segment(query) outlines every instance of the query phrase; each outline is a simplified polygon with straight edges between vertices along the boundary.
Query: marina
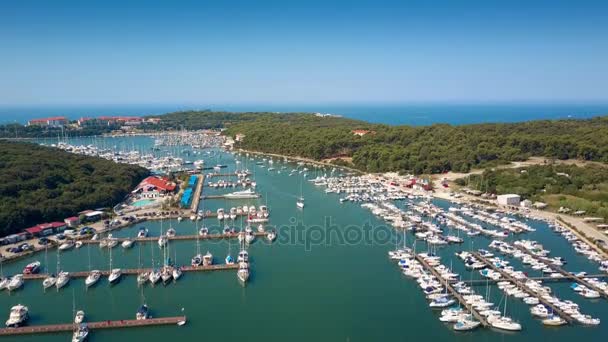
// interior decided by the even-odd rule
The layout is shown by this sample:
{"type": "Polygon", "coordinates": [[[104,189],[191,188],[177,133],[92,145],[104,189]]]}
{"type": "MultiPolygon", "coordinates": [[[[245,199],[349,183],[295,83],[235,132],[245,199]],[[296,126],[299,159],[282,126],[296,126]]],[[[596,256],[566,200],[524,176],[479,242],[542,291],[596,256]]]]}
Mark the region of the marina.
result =
{"type": "MultiPolygon", "coordinates": [[[[180,316],[175,308],[184,307],[188,313],[188,324],[180,328],[180,334],[193,338],[199,335],[196,329],[204,324],[206,337],[212,339],[235,339],[242,334],[230,329],[224,318],[238,313],[249,316],[266,315],[276,326],[289,324],[290,319],[272,312],[294,306],[313,311],[319,304],[318,294],[329,291],[331,305],[315,324],[333,329],[332,340],[344,338],[338,331],[349,331],[367,340],[379,337],[363,328],[370,309],[377,315],[381,315],[386,338],[400,339],[403,319],[425,328],[409,334],[411,338],[427,338],[430,330],[438,339],[457,340],[474,336],[475,340],[488,341],[495,339],[531,341],[542,336],[550,336],[557,341],[576,336],[580,324],[569,324],[571,328],[549,329],[539,322],[534,324],[527,305],[510,299],[508,314],[523,326],[523,331],[513,335],[494,328],[481,311],[487,311],[483,303],[468,296],[482,296],[485,302],[502,307],[500,291],[493,291],[503,280],[487,279],[456,261],[454,254],[472,248],[485,248],[496,238],[512,242],[521,239],[537,239],[569,260],[569,269],[586,271],[579,279],[606,279],[606,274],[598,270],[599,262],[589,261],[573,249],[547,222],[496,212],[498,219],[488,216],[484,210],[432,198],[415,189],[391,186],[380,180],[338,175],[330,167],[324,168],[276,159],[270,164],[270,158],[215,151],[200,154],[207,165],[226,165],[223,177],[213,177],[216,187],[208,186],[207,176],[196,179],[202,190],[197,208],[192,205],[163,216],[138,216],[139,222],[103,232],[98,241],[82,240],[82,248],[60,252],[61,268],[55,267],[58,251],[49,249],[47,262],[43,251],[2,266],[5,276],[20,272],[33,258],[42,261],[40,275],[30,276],[38,279],[62,269],[74,276],[62,291],[45,291],[25,277],[26,286],[16,291],[0,293],[0,304],[26,303],[36,315],[29,324],[35,326],[61,323],[71,316],[71,292],[75,290],[77,307],[85,309],[93,321],[101,321],[106,317],[127,317],[142,301],[142,294],[159,316],[180,316]],[[445,305],[441,300],[429,299],[420,294],[420,284],[404,278],[386,258],[386,252],[394,248],[394,242],[372,245],[359,241],[352,245],[332,244],[325,247],[313,245],[310,250],[292,240],[297,221],[307,226],[326,227],[326,215],[341,232],[347,227],[367,222],[376,227],[389,225],[391,238],[402,244],[404,230],[411,247],[419,251],[410,257],[429,275],[424,279],[444,289],[434,297],[442,298],[445,291],[454,301],[453,305],[469,312],[471,317],[446,311],[445,316],[429,305],[445,305]],[[245,287],[236,281],[237,263],[226,265],[223,260],[229,253],[235,259],[239,251],[238,234],[249,224],[257,241],[247,245],[253,270],[245,287]],[[162,268],[164,261],[163,252],[184,271],[184,276],[169,286],[138,286],[136,274],[162,268]],[[259,212],[262,205],[268,208],[270,222],[264,222],[264,231],[258,231],[258,223],[248,223],[249,214],[236,208],[253,205],[259,212]],[[190,259],[197,253],[204,255],[207,250],[214,255],[214,267],[191,268],[190,259]],[[229,182],[233,175],[245,169],[252,171],[248,178],[257,185],[244,187],[229,182]],[[264,198],[228,199],[223,196],[249,187],[264,198]],[[103,279],[96,286],[85,287],[86,269],[98,269],[103,279]],[[110,250],[97,247],[109,232],[118,245],[112,251],[113,266],[109,266],[110,250]],[[176,230],[175,236],[167,237],[169,249],[166,253],[155,244],[170,226],[176,230]],[[120,267],[123,275],[119,285],[109,285],[107,277],[112,273],[112,268],[120,267]],[[346,309],[350,321],[362,328],[345,327],[340,320],[327,323],[327,318],[343,316],[346,309]],[[361,269],[361,260],[377,271],[377,279],[370,279],[361,269]],[[271,228],[280,233],[276,243],[270,245],[267,236],[271,228]],[[467,319],[464,326],[441,321],[461,318],[467,319]],[[148,237],[136,238],[138,230],[144,226],[149,232],[148,237]],[[430,266],[435,262],[432,255],[440,256],[446,266],[430,266]],[[303,211],[296,206],[299,197],[305,198],[306,206],[303,211]],[[479,328],[466,333],[457,330],[471,327],[479,321],[479,328]],[[357,302],[347,299],[342,292],[356,294],[357,302]],[[127,249],[119,247],[126,241],[133,241],[132,247],[127,249]],[[290,284],[285,290],[272,285],[279,283],[290,284]],[[205,236],[199,233],[202,226],[209,229],[205,236]],[[460,294],[468,288],[476,294],[460,294]],[[58,309],[61,317],[50,319],[58,309]],[[509,217],[510,223],[499,222],[504,217],[509,217]],[[309,280],[301,273],[314,274],[309,280]],[[380,297],[370,288],[383,292],[380,297]],[[227,224],[233,232],[225,233],[227,224]],[[381,312],[372,308],[382,305],[381,312]],[[327,290],[328,285],[338,290],[327,290]]],[[[531,273],[528,279],[552,287],[565,299],[581,297],[568,287],[572,279],[531,273]]],[[[604,318],[604,301],[597,303],[579,300],[580,311],[604,318]]],[[[96,338],[110,338],[121,341],[123,337],[109,328],[92,331],[96,338]]],[[[243,329],[255,332],[256,338],[272,339],[273,334],[257,330],[252,322],[243,320],[243,329]]],[[[170,338],[177,328],[154,327],[159,339],[170,338]]],[[[107,145],[121,146],[120,141],[148,141],[147,137],[111,138],[107,145]]],[[[60,334],[47,334],[43,340],[62,341],[67,336],[60,334]]],[[[305,333],[293,340],[315,339],[315,333],[305,333]]],[[[594,334],[604,332],[604,323],[591,328],[594,334]]],[[[136,330],[126,329],[130,336],[139,336],[136,330]]],[[[6,340],[27,338],[6,336],[6,340]]]]}

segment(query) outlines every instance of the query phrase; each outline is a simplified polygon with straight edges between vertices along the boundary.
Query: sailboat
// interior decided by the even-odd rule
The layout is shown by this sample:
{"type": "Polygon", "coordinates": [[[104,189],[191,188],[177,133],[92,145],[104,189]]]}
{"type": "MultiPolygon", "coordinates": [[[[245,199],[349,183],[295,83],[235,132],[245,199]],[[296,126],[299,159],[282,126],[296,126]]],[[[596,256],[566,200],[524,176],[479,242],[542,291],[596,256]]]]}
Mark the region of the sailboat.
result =
{"type": "Polygon", "coordinates": [[[3,272],[2,265],[3,260],[4,259],[0,258],[0,290],[2,290],[6,288],[9,282],[9,279],[3,276],[3,272]]]}
{"type": "MultiPolygon", "coordinates": [[[[138,275],[137,278],[137,282],[138,286],[140,286],[144,284],[148,281],[149,274],[145,271],[141,271],[138,275]]],[[[141,244],[138,244],[138,266],[141,270],[142,269],[141,252],[141,244]]]]}
{"type": "Polygon", "coordinates": [[[303,189],[302,185],[303,183],[301,179],[300,181],[300,197],[297,199],[296,204],[297,208],[302,209],[304,208],[304,204],[303,189]]]}
{"type": "MultiPolygon", "coordinates": [[[[54,274],[50,273],[49,274],[43,281],[43,286],[44,290],[45,290],[50,287],[55,285],[57,279],[54,274]]],[[[48,247],[45,247],[45,265],[48,265],[48,247]]]]}
{"type": "MultiPolygon", "coordinates": [[[[201,265],[202,263],[203,256],[200,252],[200,240],[199,238],[200,234],[197,234],[196,241],[196,252],[195,256],[191,259],[191,264],[193,267],[197,267],[201,265]]],[[[194,229],[198,230],[198,222],[196,222],[196,228],[194,229]]]]}
{"type": "Polygon", "coordinates": [[[237,272],[237,277],[242,284],[245,284],[249,278],[249,266],[248,262],[239,262],[239,268],[237,272]]]}
{"type": "Polygon", "coordinates": [[[510,317],[506,316],[507,302],[509,301],[505,295],[505,304],[503,314],[502,316],[494,315],[490,315],[487,319],[491,326],[498,329],[502,330],[511,331],[518,331],[522,330],[522,325],[517,322],[513,321],[510,317]]]}
{"type": "Polygon", "coordinates": [[[234,259],[231,255],[231,244],[229,239],[228,242],[228,253],[225,259],[225,263],[228,265],[231,265],[235,263],[234,259]]]}
{"type": "Polygon", "coordinates": [[[55,285],[57,289],[58,290],[65,286],[69,282],[70,278],[70,274],[67,272],[63,271],[59,271],[60,269],[60,252],[58,249],[57,254],[57,266],[58,274],[57,279],[55,283],[55,285]]]}
{"type": "Polygon", "coordinates": [[[154,268],[154,249],[152,243],[151,246],[151,270],[148,279],[152,285],[156,284],[160,279],[161,276],[160,271],[154,268]]]}
{"type": "Polygon", "coordinates": [[[113,262],[112,255],[112,250],[113,249],[109,248],[110,256],[110,274],[108,278],[109,284],[113,284],[117,283],[120,279],[122,274],[122,270],[119,268],[112,269],[112,260],[113,262]]]}
{"type": "Polygon", "coordinates": [[[85,280],[85,284],[86,288],[92,286],[98,282],[101,276],[101,272],[98,270],[91,270],[91,263],[90,248],[90,244],[88,244],[88,248],[89,268],[89,274],[85,280]]]}

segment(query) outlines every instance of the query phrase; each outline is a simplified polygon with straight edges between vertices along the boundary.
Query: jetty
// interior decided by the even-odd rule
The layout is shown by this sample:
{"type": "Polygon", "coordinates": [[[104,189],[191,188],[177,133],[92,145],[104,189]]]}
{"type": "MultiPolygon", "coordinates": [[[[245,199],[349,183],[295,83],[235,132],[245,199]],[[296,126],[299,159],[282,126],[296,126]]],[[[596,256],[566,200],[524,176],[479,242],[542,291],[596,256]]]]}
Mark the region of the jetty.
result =
{"type": "Polygon", "coordinates": [[[506,272],[502,269],[497,267],[491,262],[477,252],[471,253],[479,260],[483,262],[486,266],[495,271],[499,273],[503,279],[508,281],[515,285],[530,295],[538,299],[540,303],[551,309],[553,313],[555,313],[565,320],[569,323],[572,323],[574,320],[571,316],[567,314],[562,310],[548,301],[538,294],[530,289],[528,286],[518,279],[512,276],[506,272]]]}
{"type": "Polygon", "coordinates": [[[603,299],[608,299],[608,294],[601,289],[584,279],[592,277],[585,277],[577,276],[571,273],[566,271],[559,266],[555,265],[543,258],[531,252],[524,247],[515,245],[514,247],[538,261],[541,262],[556,272],[561,274],[564,276],[562,279],[570,280],[576,282],[585,286],[599,293],[603,299]]]}
{"type": "MultiPolygon", "coordinates": [[[[234,270],[238,269],[239,265],[235,263],[236,264],[219,264],[204,266],[182,266],[181,269],[184,272],[206,272],[215,271],[230,270],[234,270]]],[[[141,268],[137,269],[122,269],[122,275],[137,275],[144,272],[149,272],[154,269],[148,268],[141,268]]],[[[40,273],[38,274],[24,274],[23,277],[24,280],[43,280],[49,275],[40,273]]],[[[70,272],[70,278],[86,278],[90,273],[90,271],[79,271],[77,272],[70,272]]],[[[101,275],[105,276],[109,276],[111,272],[110,270],[100,270],[101,275]]]]}
{"type": "Polygon", "coordinates": [[[197,175],[197,185],[194,191],[194,192],[192,200],[191,209],[192,213],[197,213],[199,205],[199,203],[201,199],[201,194],[203,190],[204,182],[204,176],[200,174],[197,175]]]}
{"type": "MultiPolygon", "coordinates": [[[[132,319],[128,320],[113,320],[85,323],[89,330],[128,328],[151,326],[172,325],[177,325],[179,322],[186,321],[186,316],[177,316],[173,317],[151,318],[143,320],[136,320],[132,319]]],[[[56,324],[42,325],[26,326],[14,328],[0,328],[0,336],[22,335],[50,333],[71,332],[75,329],[75,324],[71,323],[65,324],[56,324]]]]}
{"type": "Polygon", "coordinates": [[[450,284],[450,282],[446,281],[440,274],[421,257],[416,254],[414,256],[419,263],[434,276],[436,277],[441,284],[445,284],[447,289],[460,303],[464,307],[485,327],[489,326],[487,319],[478,312],[473,306],[468,304],[462,295],[455,290],[450,284]]]}
{"type": "MultiPolygon", "coordinates": [[[[210,240],[227,239],[238,238],[239,232],[233,233],[222,233],[202,235],[176,235],[171,237],[167,237],[168,241],[172,241],[195,240],[210,240]]],[[[158,241],[159,237],[155,236],[156,237],[130,238],[111,238],[120,243],[127,240],[131,240],[137,242],[153,242],[158,241]]],[[[94,240],[88,239],[90,240],[80,240],[85,244],[99,244],[103,239],[94,240]]],[[[256,231],[251,233],[257,237],[264,237],[268,233],[256,231]]]]}
{"type": "Polygon", "coordinates": [[[249,172],[234,172],[232,173],[210,173],[206,174],[207,179],[208,178],[219,177],[239,177],[248,176],[252,174],[249,172]]]}
{"type": "MultiPolygon", "coordinates": [[[[503,280],[483,279],[475,279],[471,280],[454,280],[449,283],[456,283],[460,282],[472,286],[478,286],[476,285],[484,286],[487,284],[495,284],[503,280]]],[[[538,281],[547,282],[553,282],[555,283],[571,281],[571,279],[564,277],[559,277],[541,276],[539,277],[528,277],[527,279],[538,281]]],[[[591,275],[587,275],[578,277],[582,279],[591,278],[608,278],[608,274],[595,274],[591,275]]]]}

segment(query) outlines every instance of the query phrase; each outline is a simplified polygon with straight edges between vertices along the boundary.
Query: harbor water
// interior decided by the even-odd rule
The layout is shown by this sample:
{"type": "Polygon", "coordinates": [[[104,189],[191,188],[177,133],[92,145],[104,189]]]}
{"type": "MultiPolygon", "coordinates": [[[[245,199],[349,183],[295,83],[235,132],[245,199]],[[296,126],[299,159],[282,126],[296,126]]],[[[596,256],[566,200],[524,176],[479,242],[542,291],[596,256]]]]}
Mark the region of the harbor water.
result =
{"type": "MultiPolygon", "coordinates": [[[[550,284],[555,294],[578,303],[582,311],[602,319],[600,326],[586,327],[577,324],[556,328],[545,328],[540,321],[531,317],[528,306],[513,298],[508,299],[507,314],[523,324],[523,332],[507,333],[486,328],[464,333],[453,332],[450,325],[439,322],[439,311],[431,309],[415,281],[404,276],[394,262],[388,258],[387,252],[404,243],[402,235],[356,203],[340,203],[338,194],[329,194],[306,180],[331,171],[310,166],[307,172],[290,174],[298,165],[274,159],[273,171],[268,171],[268,163],[257,165],[261,158],[252,159],[214,150],[199,156],[208,165],[228,165],[221,173],[235,171],[235,157],[242,161],[237,167],[252,170],[260,198],[243,200],[210,199],[201,202],[200,209],[212,211],[245,205],[267,205],[271,213],[269,225],[278,231],[279,237],[273,244],[260,237],[249,246],[251,277],[246,287],[238,283],[235,271],[189,272],[174,284],[137,287],[135,276],[123,276],[121,282],[110,287],[106,278],[87,290],[82,279],[72,279],[68,286],[58,291],[52,288],[45,292],[40,281],[26,281],[23,289],[10,293],[0,291],[0,314],[7,316],[10,307],[19,303],[29,306],[31,325],[73,322],[73,301],[77,310],[85,310],[88,321],[133,319],[137,309],[144,301],[149,306],[153,317],[187,315],[188,323],[184,326],[171,326],[91,331],[89,341],[165,341],[177,338],[183,341],[382,341],[507,341],[530,342],[544,340],[558,342],[584,338],[585,342],[601,341],[608,335],[608,302],[604,299],[589,300],[577,295],[569,288],[570,282],[550,284]],[[302,210],[295,206],[301,190],[306,207],[302,210]],[[364,234],[371,230],[372,240],[366,239],[364,234]]],[[[536,231],[505,239],[510,242],[517,238],[537,240],[555,256],[561,256],[568,260],[565,270],[598,273],[597,266],[575,252],[568,242],[541,221],[526,220],[536,231]]],[[[94,244],[60,253],[60,269],[70,272],[110,268],[110,252],[94,244]]],[[[111,250],[113,267],[130,268],[160,266],[164,254],[155,242],[137,243],[126,251],[119,246],[111,250]]],[[[436,248],[443,264],[452,267],[464,280],[481,279],[477,271],[467,271],[454,253],[460,250],[487,249],[491,238],[479,236],[471,238],[463,234],[464,244],[436,248]]],[[[157,236],[171,226],[181,235],[196,235],[197,223],[185,220],[151,221],[113,232],[115,237],[135,237],[140,226],[148,228],[151,236],[157,236]]],[[[146,137],[90,138],[70,142],[79,144],[97,144],[151,151],[154,141],[146,137]]],[[[4,275],[18,274],[29,261],[40,260],[45,271],[57,273],[57,250],[51,250],[3,266],[4,275]]],[[[188,265],[197,251],[197,240],[171,241],[165,254],[179,265],[188,265]]],[[[228,251],[236,257],[239,243],[235,240],[200,241],[200,253],[212,252],[215,263],[223,263],[228,251]]],[[[61,334],[3,337],[2,341],[67,341],[71,334],[61,334]]],[[[505,298],[495,285],[476,285],[475,290],[481,294],[490,293],[491,301],[504,307],[505,298]]],[[[211,233],[220,232],[225,224],[211,218],[198,223],[209,227],[211,233]]],[[[507,258],[516,269],[528,272],[530,276],[539,275],[515,259],[507,258]]],[[[205,188],[202,195],[222,194],[235,190],[205,188]]],[[[180,154],[183,148],[169,148],[158,153],[180,154]]],[[[427,251],[427,245],[421,241],[415,244],[416,251],[427,251]]],[[[447,209],[451,203],[434,199],[435,204],[447,209]]],[[[238,218],[231,226],[241,229],[244,225],[238,218]]],[[[411,248],[415,238],[408,232],[407,243],[411,248]]],[[[396,201],[399,208],[408,205],[403,201],[396,201]]]]}

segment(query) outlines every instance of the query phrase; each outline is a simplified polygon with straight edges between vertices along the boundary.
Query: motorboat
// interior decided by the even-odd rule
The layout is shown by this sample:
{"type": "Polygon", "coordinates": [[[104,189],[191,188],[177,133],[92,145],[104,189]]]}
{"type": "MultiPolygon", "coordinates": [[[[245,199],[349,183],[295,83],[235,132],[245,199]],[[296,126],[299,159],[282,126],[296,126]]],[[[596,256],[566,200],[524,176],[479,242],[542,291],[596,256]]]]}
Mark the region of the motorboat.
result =
{"type": "Polygon", "coordinates": [[[9,278],[1,277],[0,278],[0,290],[4,290],[7,286],[10,280],[9,278]]]}
{"type": "Polygon", "coordinates": [[[98,270],[93,270],[89,272],[89,274],[85,280],[85,284],[87,288],[91,286],[92,286],[98,282],[101,276],[101,272],[98,270]]]}
{"type": "Polygon", "coordinates": [[[23,270],[23,274],[35,274],[39,272],[41,264],[40,261],[34,261],[36,262],[29,263],[23,270]]]}
{"type": "Polygon", "coordinates": [[[22,287],[24,283],[23,276],[22,274],[17,274],[10,278],[10,279],[6,287],[7,290],[10,291],[16,290],[22,287]]]}
{"type": "Polygon", "coordinates": [[[297,208],[302,209],[303,209],[305,205],[303,201],[297,201],[296,204],[297,208]]]}
{"type": "Polygon", "coordinates": [[[69,240],[59,245],[58,249],[61,251],[69,250],[75,246],[75,242],[73,240],[69,240]]]}
{"type": "Polygon", "coordinates": [[[228,254],[225,259],[225,263],[228,265],[231,265],[235,263],[234,258],[229,254],[228,254]]]}
{"type": "Polygon", "coordinates": [[[469,320],[463,320],[456,322],[453,327],[454,331],[468,331],[473,330],[479,327],[480,323],[479,321],[469,320]]]}
{"type": "Polygon", "coordinates": [[[114,284],[118,282],[120,279],[122,275],[122,270],[119,268],[115,268],[113,269],[112,269],[108,278],[108,280],[110,284],[114,284]]]}
{"type": "Polygon", "coordinates": [[[140,306],[136,313],[136,320],[144,320],[150,318],[148,306],[145,304],[144,304],[140,306]]]}
{"type": "Polygon", "coordinates": [[[245,236],[245,242],[248,244],[253,243],[251,242],[255,241],[256,236],[252,233],[246,233],[245,236]]]}
{"type": "Polygon", "coordinates": [[[70,279],[70,275],[69,272],[68,272],[63,271],[58,274],[57,280],[55,285],[57,289],[60,289],[64,287],[68,283],[70,279]]]}
{"type": "Polygon", "coordinates": [[[567,321],[560,317],[556,315],[553,315],[549,317],[542,320],[542,322],[544,325],[551,326],[559,326],[567,324],[567,321]]]}
{"type": "Polygon", "coordinates": [[[57,279],[54,274],[49,274],[43,281],[43,288],[46,289],[55,285],[57,280],[57,279]]]}
{"type": "Polygon", "coordinates": [[[74,319],[74,323],[76,324],[80,324],[84,322],[85,314],[86,313],[82,310],[78,310],[76,314],[74,319]]]}
{"type": "Polygon", "coordinates": [[[213,264],[213,258],[212,254],[208,251],[203,257],[203,265],[205,266],[209,266],[213,264]]]}
{"type": "Polygon", "coordinates": [[[29,317],[29,312],[28,307],[21,304],[19,304],[12,307],[10,311],[9,317],[5,324],[8,327],[18,327],[22,325],[26,322],[29,317]]]}
{"type": "Polygon", "coordinates": [[[132,247],[134,243],[134,240],[126,239],[128,240],[123,241],[121,245],[123,248],[127,249],[132,247]]]}
{"type": "Polygon", "coordinates": [[[76,241],[75,246],[76,249],[78,249],[82,247],[83,246],[83,242],[81,241],[76,241]]]}
{"type": "Polygon", "coordinates": [[[251,199],[258,198],[261,196],[260,195],[256,193],[251,189],[246,189],[248,190],[238,191],[224,195],[224,198],[229,199],[251,199]]]}
{"type": "Polygon", "coordinates": [[[200,227],[199,234],[201,236],[207,236],[209,232],[208,228],[206,227],[202,227],[201,229],[200,227]]]}
{"type": "Polygon", "coordinates": [[[191,264],[193,267],[197,267],[201,265],[202,264],[203,256],[200,254],[196,254],[191,260],[191,264]]]}
{"type": "Polygon", "coordinates": [[[144,238],[148,236],[148,229],[144,227],[141,227],[138,232],[137,237],[138,238],[144,238]]]}
{"type": "Polygon", "coordinates": [[[118,245],[118,241],[117,239],[110,236],[107,240],[107,248],[111,249],[112,248],[116,247],[118,245]]]}
{"type": "Polygon", "coordinates": [[[270,230],[267,234],[266,236],[269,241],[271,242],[275,240],[277,236],[275,231],[274,230],[270,230]]]}
{"type": "Polygon", "coordinates": [[[166,232],[166,236],[169,238],[177,236],[176,235],[176,230],[174,228],[170,227],[166,232]]]}

